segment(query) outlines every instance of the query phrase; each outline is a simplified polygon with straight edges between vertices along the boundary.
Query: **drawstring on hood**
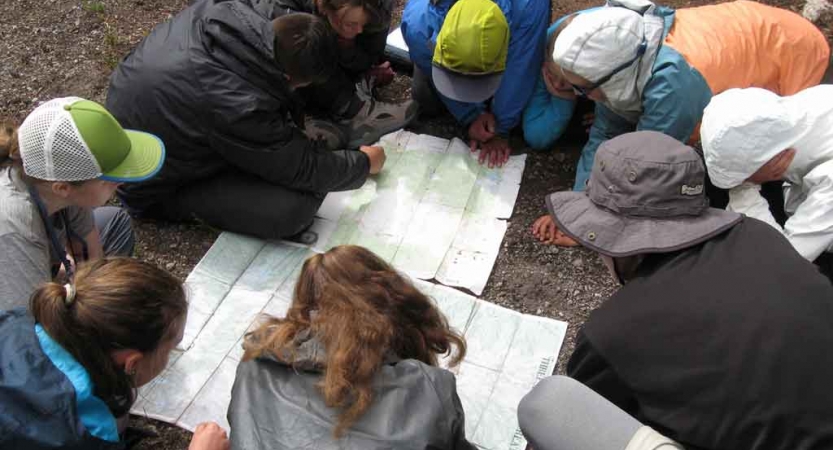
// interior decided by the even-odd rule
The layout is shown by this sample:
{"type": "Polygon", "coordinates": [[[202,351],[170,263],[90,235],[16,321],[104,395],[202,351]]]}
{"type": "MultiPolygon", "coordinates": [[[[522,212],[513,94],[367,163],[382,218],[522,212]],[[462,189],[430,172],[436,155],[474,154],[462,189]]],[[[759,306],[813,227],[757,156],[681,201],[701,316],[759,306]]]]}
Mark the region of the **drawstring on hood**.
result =
{"type": "Polygon", "coordinates": [[[663,37],[664,19],[655,13],[656,5],[648,0],[610,0],[605,7],[578,15],[558,36],[553,51],[552,58],[559,66],[592,82],[598,81],[612,73],[617,68],[631,60],[638,54],[640,46],[646,45],[645,52],[628,66],[599,87],[607,98],[605,105],[618,114],[633,122],[637,121],[642,112],[642,93],[651,75],[654,62],[663,37]]]}

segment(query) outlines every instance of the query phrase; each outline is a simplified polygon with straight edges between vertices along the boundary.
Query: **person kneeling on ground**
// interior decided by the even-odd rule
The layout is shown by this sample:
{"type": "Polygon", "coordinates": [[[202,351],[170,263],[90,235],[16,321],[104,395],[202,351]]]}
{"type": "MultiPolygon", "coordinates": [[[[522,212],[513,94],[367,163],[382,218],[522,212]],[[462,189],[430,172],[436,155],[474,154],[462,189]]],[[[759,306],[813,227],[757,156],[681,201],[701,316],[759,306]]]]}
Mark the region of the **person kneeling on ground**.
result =
{"type": "MultiPolygon", "coordinates": [[[[0,404],[4,405],[0,419],[0,447],[30,450],[64,448],[81,449],[121,449],[125,447],[120,428],[136,398],[136,389],[149,382],[165,369],[170,351],[182,340],[188,307],[182,283],[172,275],[149,264],[128,258],[105,258],[81,266],[74,280],[66,285],[49,283],[39,288],[31,297],[29,313],[22,309],[0,312],[0,335],[4,336],[0,350],[0,404]]],[[[228,450],[228,441],[223,430],[214,423],[198,426],[190,446],[191,450],[228,450]]]]}
{"type": "Polygon", "coordinates": [[[682,446],[658,433],[650,427],[644,425],[612,403],[575,379],[563,376],[553,376],[542,380],[522,399],[518,407],[518,418],[519,426],[533,450],[685,450],[682,446]]]}
{"type": "Polygon", "coordinates": [[[107,99],[107,106],[124,125],[157,133],[167,145],[167,163],[156,178],[120,189],[119,196],[134,216],[178,221],[196,218],[221,229],[268,238],[282,238],[298,234],[311,224],[314,215],[327,192],[360,188],[369,174],[379,173],[386,159],[382,147],[361,147],[360,151],[331,150],[323,140],[309,138],[300,130],[304,123],[302,103],[293,89],[326,81],[337,64],[337,47],[333,33],[322,19],[306,13],[288,14],[269,21],[244,1],[203,0],[194,3],[170,20],[157,26],[113,72],[107,99]]]}
{"type": "Polygon", "coordinates": [[[729,90],[713,98],[705,111],[701,132],[705,160],[712,183],[719,188],[730,189],[728,209],[764,221],[782,232],[801,255],[809,261],[814,261],[824,252],[833,251],[833,85],[820,85],[787,97],[780,97],[769,91],[754,88],[729,90]],[[784,180],[784,209],[789,216],[782,228],[770,211],[768,202],[761,194],[761,183],[784,180]]]}
{"type": "Polygon", "coordinates": [[[327,22],[337,35],[338,43],[338,66],[326,82],[298,89],[311,115],[331,121],[323,123],[317,120],[307,121],[308,133],[315,133],[314,127],[331,128],[333,124],[346,129],[348,148],[355,148],[362,144],[375,142],[383,135],[404,127],[417,116],[417,103],[409,100],[401,104],[394,104],[377,101],[373,98],[373,88],[390,83],[395,76],[389,62],[382,62],[391,18],[392,0],[260,0],[252,6],[269,20],[282,15],[300,12],[313,14],[326,18],[327,22]]]}
{"type": "Polygon", "coordinates": [[[228,412],[233,447],[247,450],[312,448],[329,449],[407,448],[412,449],[475,449],[464,437],[464,416],[453,373],[437,367],[441,355],[449,357],[449,366],[455,367],[465,355],[465,340],[448,323],[436,306],[410,282],[369,250],[354,246],[340,246],[310,258],[304,263],[286,319],[271,318],[246,338],[244,358],[238,368],[228,412]]]}
{"type": "MultiPolygon", "coordinates": [[[[552,60],[545,65],[549,82],[555,92],[569,89],[596,102],[595,114],[588,142],[584,147],[577,168],[574,190],[583,190],[593,164],[596,148],[606,140],[631,131],[649,130],[662,132],[683,142],[699,140],[697,128],[705,108],[712,96],[731,88],[761,87],[786,96],[818,84],[830,67],[830,47],[825,37],[815,25],[793,12],[749,1],[738,1],[693,8],[672,9],[655,5],[647,0],[612,0],[604,7],[579,13],[565,19],[564,28],[553,33],[548,44],[548,57],[552,60]]],[[[549,116],[569,122],[569,115],[561,113],[549,116]]],[[[552,130],[563,129],[563,122],[550,124],[552,130]]],[[[562,100],[554,104],[568,107],[562,100]]]]}
{"type": "Polygon", "coordinates": [[[833,393],[828,384],[833,374],[833,286],[773,228],[757,219],[710,207],[704,194],[705,170],[700,154],[673,138],[656,132],[644,131],[622,135],[601,145],[585,192],[556,192],[546,199],[555,226],[568,237],[598,254],[622,287],[591,315],[578,335],[575,350],[568,363],[567,374],[580,381],[647,426],[690,449],[777,450],[828,450],[833,442],[833,393]]]}
{"type": "Polygon", "coordinates": [[[131,256],[134,242],[129,216],[118,207],[103,207],[121,183],[141,181],[153,176],[163,164],[164,147],[159,139],[150,134],[123,129],[100,104],[74,97],[50,100],[37,108],[24,120],[19,129],[9,125],[0,125],[0,310],[22,306],[39,284],[52,280],[71,279],[75,263],[105,256],[131,256]]]}
{"type": "Polygon", "coordinates": [[[545,34],[550,15],[550,2],[544,0],[409,0],[403,12],[401,30],[414,64],[412,95],[425,115],[436,115],[446,108],[467,131],[467,137],[472,151],[480,148],[479,162],[488,163],[489,167],[501,166],[507,162],[511,152],[508,137],[510,131],[520,123],[524,108],[531,96],[534,86],[533,80],[540,69],[545,34]]]}

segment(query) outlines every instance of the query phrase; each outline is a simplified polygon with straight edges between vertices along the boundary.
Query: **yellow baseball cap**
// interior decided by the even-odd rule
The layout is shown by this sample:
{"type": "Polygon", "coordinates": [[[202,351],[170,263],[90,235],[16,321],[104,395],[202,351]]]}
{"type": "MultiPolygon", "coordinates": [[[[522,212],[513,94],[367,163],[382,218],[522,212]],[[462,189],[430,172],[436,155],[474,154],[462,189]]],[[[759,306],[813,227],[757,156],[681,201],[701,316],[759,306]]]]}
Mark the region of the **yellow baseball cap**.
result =
{"type": "Polygon", "coordinates": [[[438,34],[432,61],[432,80],[441,94],[454,100],[469,103],[479,103],[493,96],[499,87],[506,64],[510,32],[506,18],[497,4],[490,0],[459,0],[449,10],[438,34]]]}

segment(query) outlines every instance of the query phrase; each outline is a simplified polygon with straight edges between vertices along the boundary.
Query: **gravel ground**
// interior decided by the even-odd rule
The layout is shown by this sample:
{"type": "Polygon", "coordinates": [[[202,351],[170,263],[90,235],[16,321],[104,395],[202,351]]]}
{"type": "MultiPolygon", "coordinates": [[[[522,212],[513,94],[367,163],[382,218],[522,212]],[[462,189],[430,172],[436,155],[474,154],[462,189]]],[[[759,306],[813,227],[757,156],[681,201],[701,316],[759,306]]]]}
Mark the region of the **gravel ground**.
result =
{"type": "MultiPolygon", "coordinates": [[[[109,72],[118,62],[151,28],[186,6],[187,0],[4,0],[0,23],[0,119],[19,121],[40,102],[57,96],[76,95],[104,102],[109,72]]],[[[616,287],[594,254],[582,249],[564,249],[539,245],[528,232],[532,222],[544,212],[544,197],[547,193],[570,188],[581,143],[580,138],[558,144],[553,151],[529,154],[518,200],[493,272],[481,298],[518,311],[566,321],[570,324],[557,369],[563,374],[566,361],[572,351],[576,332],[590,314],[616,287]]],[[[184,279],[220,233],[205,226],[143,222],[134,224],[137,233],[138,257],[164,267],[184,279]]],[[[190,438],[189,432],[155,421],[135,417],[131,425],[158,436],[143,440],[138,449],[185,449],[190,438]]],[[[449,116],[414,123],[412,131],[450,137],[458,130],[449,116]]],[[[400,76],[379,94],[385,99],[400,99],[409,97],[409,78],[400,76]]],[[[600,3],[586,0],[566,0],[553,5],[553,18],[600,3]]],[[[817,23],[830,40],[832,36],[833,9],[820,14],[817,23]]],[[[774,0],[765,2],[800,12],[804,0],[774,0]]],[[[674,0],[664,3],[676,8],[712,3],[705,0],[687,1],[674,0]]],[[[516,153],[528,152],[519,135],[512,141],[516,153]]],[[[394,20],[399,21],[403,0],[399,0],[394,20]]]]}

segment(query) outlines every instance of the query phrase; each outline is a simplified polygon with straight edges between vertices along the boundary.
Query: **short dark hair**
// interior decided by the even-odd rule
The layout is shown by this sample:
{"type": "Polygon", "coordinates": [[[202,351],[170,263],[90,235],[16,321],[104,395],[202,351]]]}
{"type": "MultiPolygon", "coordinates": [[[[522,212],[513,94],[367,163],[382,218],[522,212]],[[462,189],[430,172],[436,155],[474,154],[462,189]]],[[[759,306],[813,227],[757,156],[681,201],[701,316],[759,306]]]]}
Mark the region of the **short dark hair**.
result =
{"type": "Polygon", "coordinates": [[[304,13],[296,13],[282,16],[273,20],[274,42],[274,58],[294,83],[321,83],[327,80],[335,70],[338,59],[336,39],[334,33],[324,20],[313,15],[304,13]]]}

